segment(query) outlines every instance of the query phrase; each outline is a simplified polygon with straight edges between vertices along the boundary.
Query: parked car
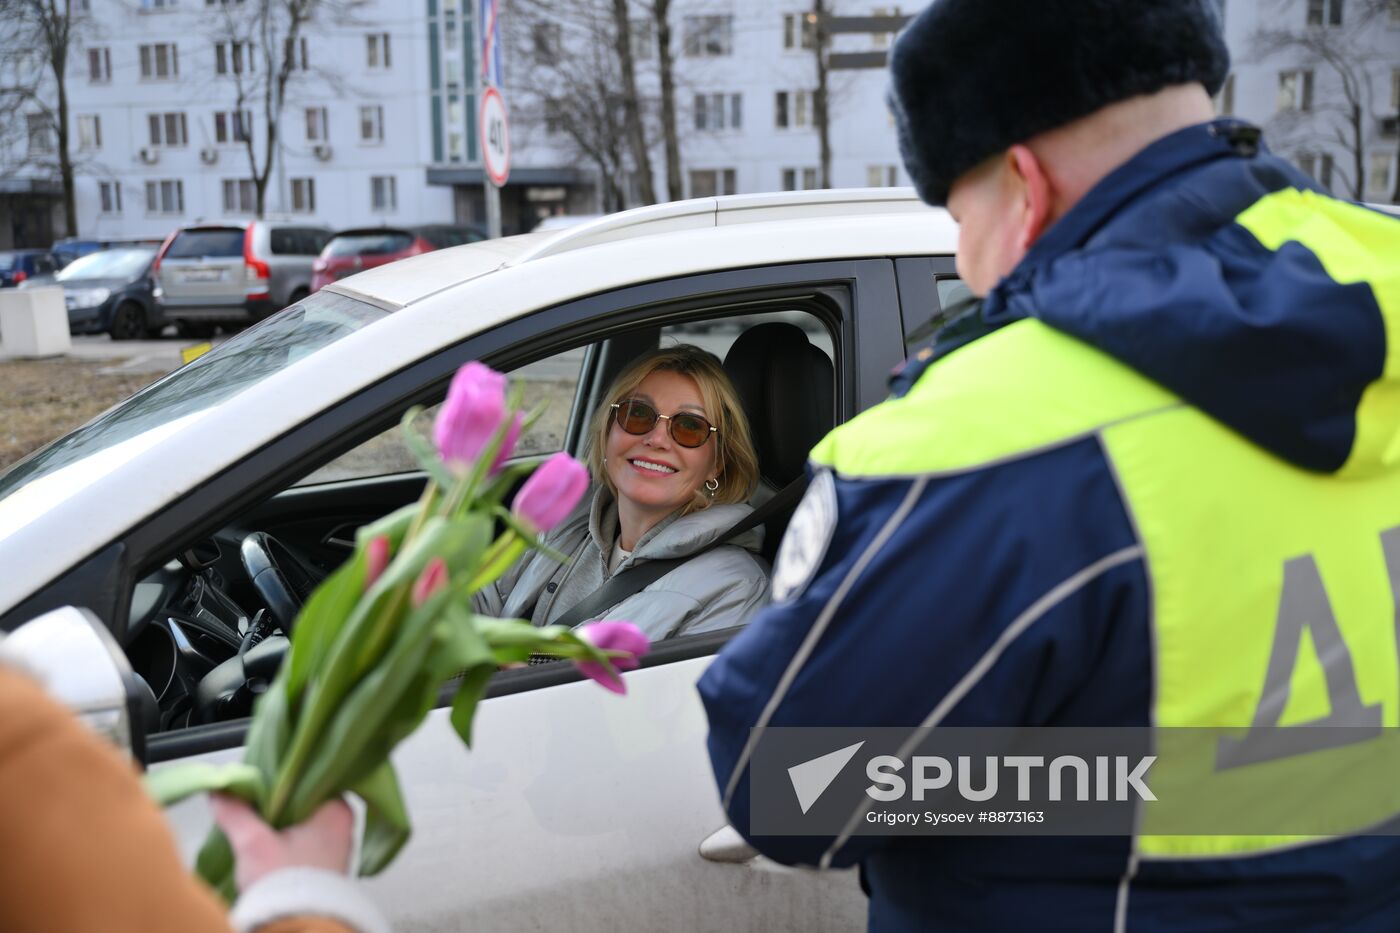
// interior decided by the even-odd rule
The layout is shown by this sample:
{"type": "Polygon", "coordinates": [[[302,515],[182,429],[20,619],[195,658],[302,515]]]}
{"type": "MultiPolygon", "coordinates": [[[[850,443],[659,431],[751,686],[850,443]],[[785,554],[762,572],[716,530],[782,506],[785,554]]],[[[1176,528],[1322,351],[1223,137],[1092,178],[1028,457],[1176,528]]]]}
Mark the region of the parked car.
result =
{"type": "Polygon", "coordinates": [[[48,251],[40,250],[21,249],[0,252],[0,287],[15,287],[29,280],[36,278],[49,281],[61,265],[56,256],[48,251]]]}
{"type": "Polygon", "coordinates": [[[167,239],[157,257],[154,275],[162,293],[161,305],[165,318],[175,324],[182,337],[209,337],[218,326],[240,327],[260,320],[311,293],[311,265],[331,235],[329,229],[301,223],[260,220],[246,222],[203,224],[180,228],[167,239]]]}
{"type": "Polygon", "coordinates": [[[476,242],[486,238],[485,234],[473,227],[446,225],[425,225],[414,227],[383,227],[361,228],[339,231],[330,239],[313,265],[313,276],[311,288],[313,292],[338,279],[400,259],[442,248],[476,242]]]}
{"type": "Polygon", "coordinates": [[[147,246],[159,247],[164,240],[159,237],[131,237],[97,238],[66,237],[55,241],[50,248],[62,267],[76,259],[99,251],[121,247],[147,246]]]}
{"type": "MultiPolygon", "coordinates": [[[[273,541],[320,576],[346,558],[358,527],[420,497],[427,480],[392,435],[406,407],[440,400],[458,366],[480,358],[555,405],[517,444],[518,457],[584,451],[588,424],[611,379],[637,355],[670,341],[696,341],[727,358],[746,397],[766,486],[781,486],[802,472],[802,459],[777,452],[806,449],[828,426],[886,398],[886,374],[906,356],[905,335],[939,312],[938,281],[954,277],[955,224],[904,189],[709,198],[643,208],[551,234],[532,234],[435,251],[337,282],[226,342],[0,475],[0,628],[7,631],[49,610],[75,606],[102,621],[151,689],[159,729],[134,728],[147,765],[236,758],[244,741],[255,672],[234,660],[242,629],[265,602],[240,557],[273,541]],[[783,402],[796,385],[816,417],[793,418],[783,402]],[[813,319],[811,330],[784,322],[796,312],[813,319]],[[696,326],[718,318],[728,323],[704,335],[696,326]]],[[[663,929],[836,931],[862,928],[867,905],[853,873],[785,870],[761,859],[727,828],[705,751],[706,719],[693,685],[732,630],[658,641],[621,698],[594,687],[565,662],[497,673],[475,720],[473,750],[464,752],[443,707],[394,756],[416,833],[391,869],[366,883],[398,931],[558,929],[586,932],[663,929]]],[[[191,799],[169,812],[185,851],[192,854],[210,824],[205,801],[191,799]]],[[[765,549],[775,551],[785,516],[773,515],[765,549]]]]}
{"type": "Polygon", "coordinates": [[[156,303],[154,282],[150,273],[157,249],[153,246],[104,250],[90,253],[74,260],[56,273],[54,282],[63,287],[71,334],[108,332],[114,341],[159,336],[164,324],[156,303]]]}

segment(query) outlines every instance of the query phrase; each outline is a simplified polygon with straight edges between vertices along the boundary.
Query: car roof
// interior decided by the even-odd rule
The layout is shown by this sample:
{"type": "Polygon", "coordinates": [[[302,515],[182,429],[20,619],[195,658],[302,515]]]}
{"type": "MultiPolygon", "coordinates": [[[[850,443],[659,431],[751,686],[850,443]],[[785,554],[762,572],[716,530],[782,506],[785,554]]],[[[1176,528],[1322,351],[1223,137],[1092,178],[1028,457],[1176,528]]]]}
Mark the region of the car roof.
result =
{"type": "MultiPolygon", "coordinates": [[[[956,243],[956,226],[944,210],[927,207],[908,187],[873,189],[839,189],[717,197],[665,203],[617,213],[565,229],[488,240],[440,250],[387,264],[326,286],[333,291],[364,300],[387,310],[397,310],[488,272],[535,263],[590,250],[603,259],[606,245],[645,241],[649,247],[664,249],[669,241],[693,250],[698,244],[697,268],[718,268],[822,258],[953,253],[956,243]],[[762,235],[740,237],[749,244],[733,262],[716,261],[722,245],[732,238],[719,229],[762,235]]],[[[621,270],[625,279],[646,280],[621,270]]]]}

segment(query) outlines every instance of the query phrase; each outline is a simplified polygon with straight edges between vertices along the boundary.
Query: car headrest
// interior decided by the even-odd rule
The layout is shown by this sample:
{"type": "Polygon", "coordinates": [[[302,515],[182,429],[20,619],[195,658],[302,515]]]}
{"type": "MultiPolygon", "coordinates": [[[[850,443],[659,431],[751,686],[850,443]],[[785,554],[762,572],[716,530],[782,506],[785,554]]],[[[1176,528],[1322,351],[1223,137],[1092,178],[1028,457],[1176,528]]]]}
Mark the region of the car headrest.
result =
{"type": "Polygon", "coordinates": [[[773,322],[756,325],[741,335],[729,349],[723,364],[744,404],[758,456],[762,477],[780,489],[802,473],[812,447],[833,427],[834,401],[834,376],[831,362],[822,351],[810,343],[802,329],[790,323],[773,322]]]}

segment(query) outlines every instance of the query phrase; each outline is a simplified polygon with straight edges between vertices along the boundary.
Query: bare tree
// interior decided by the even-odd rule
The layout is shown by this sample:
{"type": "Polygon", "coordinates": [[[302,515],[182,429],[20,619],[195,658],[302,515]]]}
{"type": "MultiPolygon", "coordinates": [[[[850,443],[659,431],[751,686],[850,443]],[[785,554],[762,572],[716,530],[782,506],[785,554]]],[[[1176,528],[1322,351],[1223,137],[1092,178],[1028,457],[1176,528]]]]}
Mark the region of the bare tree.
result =
{"type": "Polygon", "coordinates": [[[626,130],[637,177],[640,200],[645,205],[657,203],[647,137],[642,117],[632,45],[632,34],[630,12],[628,0],[612,0],[613,23],[622,87],[622,100],[626,130]]]}
{"type": "Polygon", "coordinates": [[[11,146],[19,144],[18,134],[25,134],[26,155],[20,164],[56,170],[61,182],[67,235],[78,233],[74,179],[75,167],[70,136],[67,76],[69,58],[86,21],[70,0],[0,0],[0,53],[5,57],[5,83],[0,86],[0,122],[8,126],[11,146]],[[38,117],[44,134],[30,133],[29,117],[38,117]],[[41,139],[51,144],[32,145],[41,139]]]}
{"type": "MultiPolygon", "coordinates": [[[[1292,29],[1264,28],[1255,31],[1251,44],[1253,55],[1262,60],[1289,53],[1299,65],[1299,74],[1295,79],[1293,107],[1281,109],[1268,124],[1283,149],[1297,155],[1323,145],[1345,152],[1348,167],[1337,169],[1352,199],[1361,200],[1366,192],[1366,153],[1380,116],[1373,73],[1379,67],[1390,68],[1389,59],[1380,52],[1374,39],[1377,26],[1383,25],[1381,17],[1389,15],[1388,0],[1362,0],[1346,8],[1346,24],[1302,25],[1292,29]],[[1330,77],[1338,93],[1324,93],[1327,87],[1320,81],[1314,83],[1314,77],[1330,77]]],[[[1282,19],[1285,13],[1296,17],[1297,9],[1288,5],[1275,20],[1282,19]]],[[[1394,195],[1400,203],[1400,180],[1394,195]]],[[[1276,8],[1285,4],[1274,0],[1276,8]]]]}
{"type": "Polygon", "coordinates": [[[313,74],[336,88],[342,80],[336,68],[308,68],[305,40],[315,25],[345,25],[364,4],[364,0],[255,0],[244,5],[222,5],[213,22],[212,38],[223,45],[224,70],[233,80],[235,103],[234,131],[241,136],[255,193],[255,215],[265,216],[269,182],[279,156],[283,115],[290,89],[313,74]],[[256,114],[259,132],[245,124],[244,114],[256,114]]]}
{"type": "Polygon", "coordinates": [[[832,153],[830,139],[830,99],[828,58],[830,39],[829,25],[827,19],[833,13],[826,0],[815,0],[811,16],[815,17],[815,31],[814,52],[817,84],[813,99],[813,116],[818,135],[820,167],[820,187],[829,189],[832,185],[831,170],[832,153]]]}
{"type": "Polygon", "coordinates": [[[655,25],[658,54],[660,88],[661,92],[660,111],[667,169],[667,198],[673,201],[683,199],[682,169],[676,115],[675,92],[675,64],[671,49],[670,0],[654,0],[652,7],[652,17],[655,25]]]}

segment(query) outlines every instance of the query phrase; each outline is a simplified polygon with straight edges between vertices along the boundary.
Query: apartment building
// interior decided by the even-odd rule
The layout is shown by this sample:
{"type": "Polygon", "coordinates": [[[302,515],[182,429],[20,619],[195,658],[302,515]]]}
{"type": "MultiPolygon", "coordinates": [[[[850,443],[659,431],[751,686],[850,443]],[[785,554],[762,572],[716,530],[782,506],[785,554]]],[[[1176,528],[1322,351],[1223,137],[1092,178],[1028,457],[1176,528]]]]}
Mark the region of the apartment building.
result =
{"type": "Polygon", "coordinates": [[[1261,125],[1273,150],[1289,159],[1340,196],[1383,202],[1396,201],[1400,120],[1400,0],[1224,0],[1225,32],[1232,55],[1232,72],[1216,103],[1221,111],[1261,125]]]}

